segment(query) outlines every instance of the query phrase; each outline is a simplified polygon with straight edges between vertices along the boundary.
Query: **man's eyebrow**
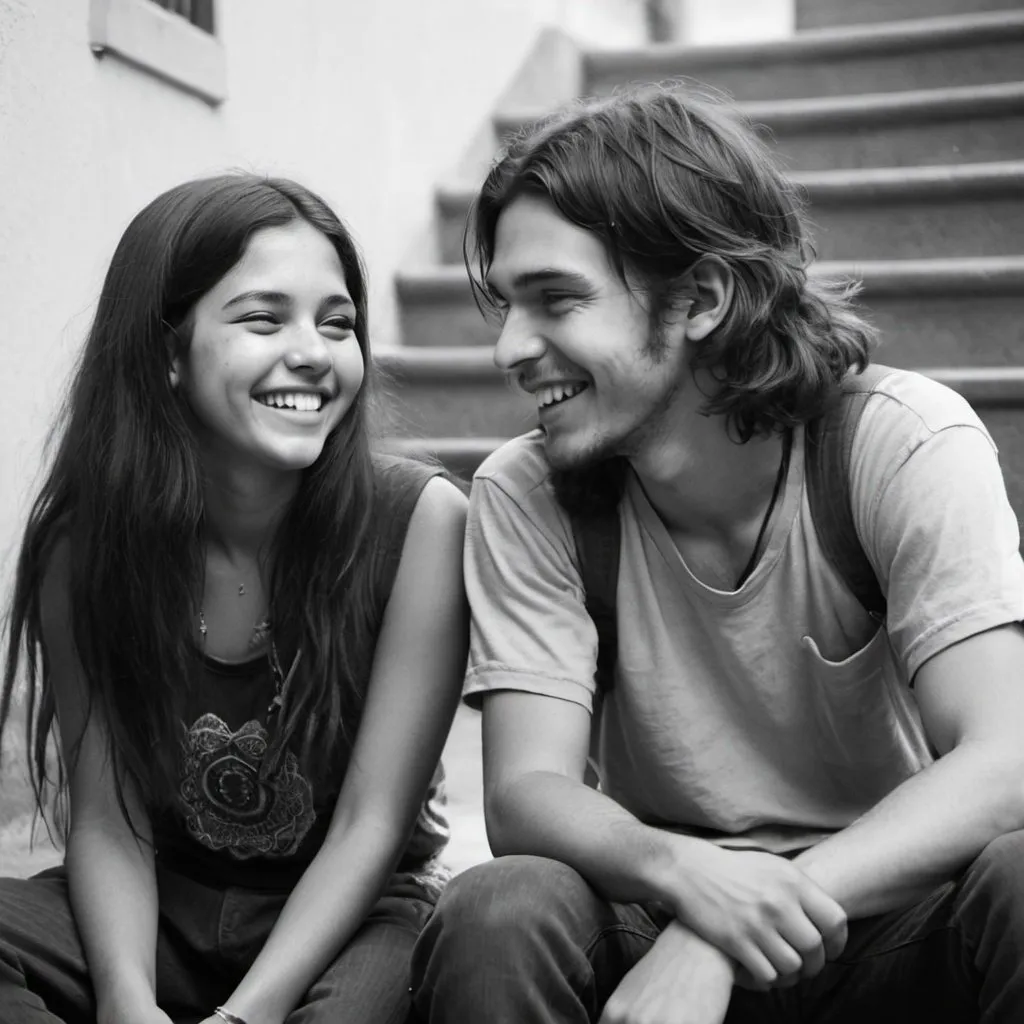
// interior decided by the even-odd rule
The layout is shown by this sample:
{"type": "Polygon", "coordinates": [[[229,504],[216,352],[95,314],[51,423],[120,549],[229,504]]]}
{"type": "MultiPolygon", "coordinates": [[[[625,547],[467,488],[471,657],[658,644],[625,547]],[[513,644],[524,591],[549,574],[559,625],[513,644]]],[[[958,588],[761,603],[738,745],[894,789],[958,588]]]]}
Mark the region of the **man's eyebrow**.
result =
{"type": "MultiPolygon", "coordinates": [[[[586,277],[574,271],[553,267],[521,272],[512,278],[512,290],[523,290],[535,285],[556,282],[567,284],[581,288],[589,288],[593,286],[586,277]]],[[[488,279],[488,287],[491,291],[500,294],[500,290],[488,279]]]]}

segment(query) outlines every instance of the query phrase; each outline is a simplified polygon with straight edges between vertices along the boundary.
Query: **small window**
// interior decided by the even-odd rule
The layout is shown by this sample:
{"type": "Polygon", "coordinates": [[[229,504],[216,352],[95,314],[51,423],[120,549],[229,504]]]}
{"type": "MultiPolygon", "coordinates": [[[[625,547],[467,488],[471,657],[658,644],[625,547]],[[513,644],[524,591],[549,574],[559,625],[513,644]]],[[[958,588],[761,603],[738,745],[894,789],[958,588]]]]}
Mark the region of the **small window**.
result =
{"type": "Polygon", "coordinates": [[[164,9],[181,16],[201,30],[214,34],[214,0],[151,0],[164,9]]]}
{"type": "Polygon", "coordinates": [[[216,35],[216,0],[90,0],[90,46],[98,57],[114,56],[187,91],[215,106],[226,98],[226,62],[223,47],[216,35]]]}

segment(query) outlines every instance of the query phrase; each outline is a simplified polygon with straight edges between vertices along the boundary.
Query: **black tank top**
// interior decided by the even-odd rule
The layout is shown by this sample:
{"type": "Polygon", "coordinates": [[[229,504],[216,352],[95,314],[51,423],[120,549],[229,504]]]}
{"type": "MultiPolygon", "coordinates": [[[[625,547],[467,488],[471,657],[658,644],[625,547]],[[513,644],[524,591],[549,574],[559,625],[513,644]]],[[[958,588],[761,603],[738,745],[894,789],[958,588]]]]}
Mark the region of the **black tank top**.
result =
{"type": "MultiPolygon", "coordinates": [[[[196,706],[189,711],[180,755],[180,784],[174,805],[152,814],[157,859],[169,869],[216,887],[238,886],[263,890],[290,890],[323,844],[343,778],[315,785],[305,777],[295,753],[286,749],[275,770],[262,780],[259,772],[271,737],[267,725],[269,704],[275,689],[269,658],[263,654],[241,663],[226,663],[204,657],[196,706]]],[[[390,591],[412,512],[426,482],[442,470],[408,460],[380,455],[375,462],[378,514],[389,517],[377,570],[381,609],[390,591]]],[[[429,887],[439,887],[448,876],[439,859],[451,833],[444,813],[443,768],[439,765],[398,868],[398,874],[411,876],[429,887]]]]}

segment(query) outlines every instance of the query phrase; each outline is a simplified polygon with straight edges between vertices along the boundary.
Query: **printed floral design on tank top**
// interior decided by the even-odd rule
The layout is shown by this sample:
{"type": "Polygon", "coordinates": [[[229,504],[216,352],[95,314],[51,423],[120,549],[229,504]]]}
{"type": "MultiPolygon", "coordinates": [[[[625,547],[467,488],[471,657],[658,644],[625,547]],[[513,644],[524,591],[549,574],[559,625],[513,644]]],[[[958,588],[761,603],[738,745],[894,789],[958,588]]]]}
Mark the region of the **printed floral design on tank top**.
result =
{"type": "Polygon", "coordinates": [[[235,732],[216,714],[204,714],[189,728],[183,744],[182,781],[179,792],[186,809],[185,824],[190,836],[214,852],[223,850],[240,859],[255,857],[287,857],[295,854],[315,820],[312,787],[299,770],[298,760],[290,750],[283,753],[278,770],[267,779],[260,779],[260,768],[269,743],[268,731],[256,720],[247,721],[235,732]]]}

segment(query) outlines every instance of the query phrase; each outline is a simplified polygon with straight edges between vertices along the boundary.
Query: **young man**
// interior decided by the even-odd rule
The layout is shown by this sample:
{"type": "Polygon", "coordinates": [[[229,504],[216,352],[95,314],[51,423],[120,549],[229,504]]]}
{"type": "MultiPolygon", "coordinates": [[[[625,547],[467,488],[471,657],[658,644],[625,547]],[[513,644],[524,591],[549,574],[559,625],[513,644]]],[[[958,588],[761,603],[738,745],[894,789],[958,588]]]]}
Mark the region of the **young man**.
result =
{"type": "Polygon", "coordinates": [[[922,376],[895,370],[873,386],[856,426],[847,477],[855,533],[888,605],[880,626],[824,552],[822,516],[810,509],[808,470],[821,417],[836,401],[841,381],[866,364],[873,339],[840,287],[806,275],[810,255],[798,199],[755,137],[719,105],[659,88],[575,108],[516,141],[488,176],[473,215],[479,291],[504,314],[495,360],[513,382],[536,397],[542,429],[505,445],[476,473],[467,538],[467,583],[474,619],[467,698],[482,706],[487,826],[496,859],[455,879],[419,945],[414,967],[415,1002],[422,1019],[437,1022],[699,1024],[743,1022],[1024,1021],[1024,633],[1024,577],[1017,529],[990,436],[962,398],[922,376]],[[599,634],[588,612],[568,501],[584,516],[610,491],[621,543],[615,602],[618,651],[610,686],[595,683],[599,634]],[[585,782],[591,755],[601,787],[585,782]]]}

